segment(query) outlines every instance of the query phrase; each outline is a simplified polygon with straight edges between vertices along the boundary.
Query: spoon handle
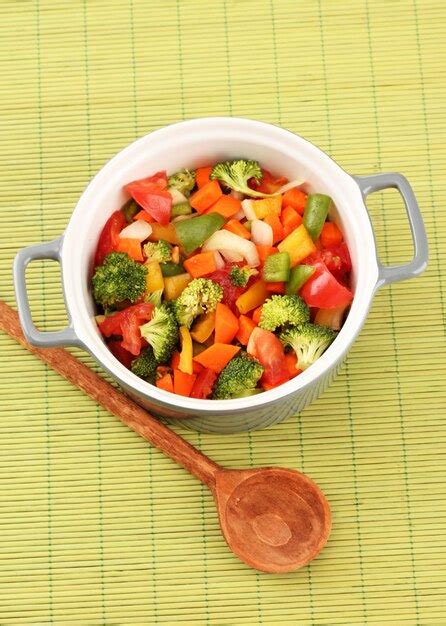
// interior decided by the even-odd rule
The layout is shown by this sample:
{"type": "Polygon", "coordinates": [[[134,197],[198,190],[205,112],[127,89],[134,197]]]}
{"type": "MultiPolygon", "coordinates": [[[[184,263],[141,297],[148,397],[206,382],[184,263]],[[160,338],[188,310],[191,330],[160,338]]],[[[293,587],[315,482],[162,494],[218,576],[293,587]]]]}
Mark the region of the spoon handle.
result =
{"type": "Polygon", "coordinates": [[[37,348],[27,342],[22,332],[17,312],[0,299],[0,328],[31,352],[49,365],[61,375],[88,395],[102,406],[121,420],[126,425],[196,477],[211,488],[215,485],[215,476],[220,467],[214,462],[139,406],[77,359],[64,349],[56,348],[37,348]]]}

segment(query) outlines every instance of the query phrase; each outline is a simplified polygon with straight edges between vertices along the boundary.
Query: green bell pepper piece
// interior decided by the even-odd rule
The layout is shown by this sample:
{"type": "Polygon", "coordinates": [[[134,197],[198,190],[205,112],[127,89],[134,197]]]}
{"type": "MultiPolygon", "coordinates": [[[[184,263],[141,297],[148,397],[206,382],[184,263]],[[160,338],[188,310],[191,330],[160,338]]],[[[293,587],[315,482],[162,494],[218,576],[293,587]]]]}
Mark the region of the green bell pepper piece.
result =
{"type": "Polygon", "coordinates": [[[189,203],[190,202],[182,202],[172,206],[171,211],[171,219],[181,215],[187,215],[192,213],[192,208],[189,203]]]}
{"type": "Polygon", "coordinates": [[[216,213],[212,213],[180,221],[175,223],[175,228],[178,240],[183,248],[186,254],[190,254],[204,243],[211,235],[222,227],[225,221],[224,217],[216,213]]]}
{"type": "Polygon", "coordinates": [[[169,277],[179,275],[185,273],[185,271],[182,265],[171,262],[166,262],[160,264],[161,271],[163,276],[169,277]]]}
{"type": "Polygon", "coordinates": [[[288,252],[279,252],[266,257],[263,269],[263,279],[267,282],[284,282],[288,281],[290,272],[290,256],[288,252]]]}
{"type": "Polygon", "coordinates": [[[303,223],[313,240],[316,240],[319,236],[328,214],[328,211],[331,203],[331,199],[329,196],[321,194],[310,194],[307,199],[303,219],[303,223]]]}
{"type": "Polygon", "coordinates": [[[286,286],[286,295],[295,295],[299,290],[311,276],[315,272],[315,267],[310,265],[297,265],[291,270],[290,275],[288,282],[286,286]]]}

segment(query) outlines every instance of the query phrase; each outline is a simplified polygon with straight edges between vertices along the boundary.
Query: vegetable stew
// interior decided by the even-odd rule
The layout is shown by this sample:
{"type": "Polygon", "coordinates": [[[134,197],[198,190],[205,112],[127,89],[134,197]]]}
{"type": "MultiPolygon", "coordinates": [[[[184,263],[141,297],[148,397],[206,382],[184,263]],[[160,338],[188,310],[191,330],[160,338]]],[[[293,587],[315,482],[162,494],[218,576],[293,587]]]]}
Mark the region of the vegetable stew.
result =
{"type": "Polygon", "coordinates": [[[330,219],[332,200],[325,194],[304,192],[304,182],[275,176],[254,161],[237,160],[208,165],[193,172],[186,169],[169,175],[164,170],[124,186],[130,197],[122,208],[114,212],[103,227],[95,254],[92,293],[98,307],[97,324],[111,352],[125,366],[148,383],[175,394],[204,399],[229,399],[250,396],[283,384],[312,365],[334,341],[353,298],[350,286],[351,260],[341,229],[330,219]]]}

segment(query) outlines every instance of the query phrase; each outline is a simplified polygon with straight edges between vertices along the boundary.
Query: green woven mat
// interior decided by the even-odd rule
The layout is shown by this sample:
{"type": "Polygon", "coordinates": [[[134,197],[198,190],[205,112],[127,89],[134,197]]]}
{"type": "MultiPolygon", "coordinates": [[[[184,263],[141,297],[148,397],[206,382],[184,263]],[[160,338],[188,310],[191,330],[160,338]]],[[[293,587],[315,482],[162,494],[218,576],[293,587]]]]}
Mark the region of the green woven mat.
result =
{"type": "MultiPolygon", "coordinates": [[[[1,0],[0,67],[1,297],[14,303],[10,265],[17,248],[59,236],[81,191],[103,162],[133,139],[168,123],[197,116],[240,115],[269,121],[297,131],[329,152],[348,171],[360,174],[396,170],[408,176],[420,201],[431,244],[430,268],[422,278],[379,291],[363,332],[351,352],[346,368],[328,392],[301,415],[264,432],[223,437],[187,433],[188,440],[228,467],[277,464],[304,470],[321,485],[333,505],[334,527],[328,546],[310,566],[292,575],[272,577],[251,571],[229,553],[220,535],[213,503],[206,489],[6,337],[0,335],[0,489],[0,624],[81,624],[294,625],[323,626],[346,625],[446,625],[445,513],[446,371],[443,317],[445,293],[445,43],[446,4],[438,0],[399,1],[377,0],[280,0],[174,1],[120,0],[23,1],[1,0]]],[[[390,191],[369,200],[383,260],[399,262],[410,258],[410,237],[400,198],[390,191]]],[[[46,328],[62,327],[64,319],[56,266],[35,264],[28,274],[35,318],[46,328]]]]}

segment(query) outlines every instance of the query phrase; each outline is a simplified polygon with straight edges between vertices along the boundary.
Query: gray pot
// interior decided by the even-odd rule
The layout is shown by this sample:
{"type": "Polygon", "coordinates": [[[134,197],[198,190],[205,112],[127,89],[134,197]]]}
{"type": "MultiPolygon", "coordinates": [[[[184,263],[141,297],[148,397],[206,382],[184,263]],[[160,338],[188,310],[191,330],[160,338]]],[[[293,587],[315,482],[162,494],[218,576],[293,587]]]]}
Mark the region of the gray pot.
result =
{"type": "Polygon", "coordinates": [[[28,247],[17,254],[14,265],[14,277],[18,309],[24,333],[31,344],[45,347],[67,345],[82,347],[89,352],[132,398],[155,414],[171,419],[181,419],[186,427],[206,432],[228,433],[263,428],[301,411],[320,395],[332,381],[363,325],[374,294],[378,287],[416,276],[426,269],[428,257],[427,239],[420,212],[413,192],[405,177],[395,173],[358,177],[350,176],[322,151],[299,136],[272,125],[240,118],[204,118],[172,125],[145,136],[124,149],[103,167],[84,191],[73,213],[63,237],[51,242],[28,247]],[[267,168],[287,176],[290,180],[298,178],[306,181],[306,190],[323,192],[333,197],[337,213],[332,216],[342,228],[352,257],[354,298],[350,312],[336,340],[316,363],[297,377],[279,387],[252,397],[223,401],[190,399],[171,394],[148,384],[134,375],[116,360],[104,343],[94,321],[95,310],[89,287],[93,255],[100,232],[108,216],[127,200],[122,189],[125,183],[162,169],[172,172],[185,167],[194,168],[205,163],[240,157],[248,157],[259,161],[267,168]],[[379,262],[372,227],[364,201],[368,193],[394,187],[403,196],[414,242],[414,257],[410,263],[395,267],[385,267],[379,262]],[[58,332],[41,332],[36,329],[31,318],[25,282],[25,267],[34,259],[54,259],[61,263],[63,288],[70,323],[66,329],[58,332]]]}

